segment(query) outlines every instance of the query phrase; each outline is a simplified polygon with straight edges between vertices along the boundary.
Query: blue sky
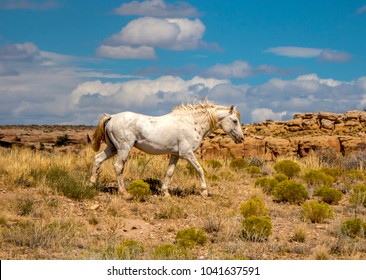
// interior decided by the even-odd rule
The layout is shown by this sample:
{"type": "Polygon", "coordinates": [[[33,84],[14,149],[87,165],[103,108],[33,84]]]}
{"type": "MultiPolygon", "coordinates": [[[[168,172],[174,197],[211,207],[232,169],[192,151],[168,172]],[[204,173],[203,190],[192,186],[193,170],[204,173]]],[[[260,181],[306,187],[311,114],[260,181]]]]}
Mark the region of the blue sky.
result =
{"type": "Polygon", "coordinates": [[[102,112],[114,113],[127,110],[153,115],[168,113],[176,105],[207,97],[216,104],[237,105],[242,115],[242,122],[257,122],[269,119],[277,120],[291,118],[295,113],[329,111],[341,113],[350,110],[362,110],[366,108],[366,1],[354,0],[293,1],[201,0],[173,1],[164,0],[126,1],[17,0],[0,0],[0,124],[95,124],[102,112]]]}

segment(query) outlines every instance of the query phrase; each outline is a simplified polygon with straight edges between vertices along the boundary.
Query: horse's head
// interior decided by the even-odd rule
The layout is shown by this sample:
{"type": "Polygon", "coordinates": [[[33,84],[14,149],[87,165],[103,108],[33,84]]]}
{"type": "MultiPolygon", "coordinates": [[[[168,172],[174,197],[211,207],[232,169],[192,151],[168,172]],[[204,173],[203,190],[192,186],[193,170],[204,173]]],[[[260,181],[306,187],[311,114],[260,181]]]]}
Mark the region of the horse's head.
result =
{"type": "Polygon", "coordinates": [[[226,134],[227,134],[233,139],[236,144],[241,143],[244,141],[244,137],[242,129],[240,122],[240,116],[238,112],[235,108],[234,106],[231,106],[228,114],[219,122],[220,126],[226,134]]]}

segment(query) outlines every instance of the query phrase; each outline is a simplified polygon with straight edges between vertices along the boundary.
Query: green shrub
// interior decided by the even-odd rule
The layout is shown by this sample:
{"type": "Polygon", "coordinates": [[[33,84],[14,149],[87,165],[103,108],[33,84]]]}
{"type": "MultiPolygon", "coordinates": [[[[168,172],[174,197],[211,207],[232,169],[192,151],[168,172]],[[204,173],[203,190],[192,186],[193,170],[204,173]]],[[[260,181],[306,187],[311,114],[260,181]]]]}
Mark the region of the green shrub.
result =
{"type": "Polygon", "coordinates": [[[277,174],[273,177],[276,181],[281,182],[287,180],[288,180],[288,176],[282,173],[279,173],[277,174]]]}
{"type": "Polygon", "coordinates": [[[253,197],[248,200],[247,201],[242,203],[240,207],[240,211],[241,215],[245,218],[251,216],[264,216],[268,215],[268,210],[265,205],[264,201],[259,197],[253,197]]]}
{"type": "Polygon", "coordinates": [[[246,159],[242,158],[236,158],[231,161],[229,166],[231,166],[229,167],[235,170],[239,170],[244,169],[247,167],[248,167],[248,163],[246,159]]]}
{"type": "Polygon", "coordinates": [[[274,166],[275,171],[278,173],[282,173],[291,178],[295,177],[301,170],[300,166],[295,162],[291,160],[284,160],[277,162],[274,166]]]}
{"type": "Polygon", "coordinates": [[[217,160],[213,159],[214,160],[207,160],[206,163],[207,166],[212,168],[214,169],[218,169],[222,167],[222,163],[217,160]]]}
{"type": "Polygon", "coordinates": [[[339,178],[342,174],[342,172],[340,168],[336,167],[333,168],[329,167],[323,167],[319,170],[322,171],[324,174],[332,176],[335,180],[339,178]]]}
{"type": "Polygon", "coordinates": [[[357,236],[362,237],[366,237],[366,223],[362,221],[362,220],[358,218],[353,218],[355,219],[350,219],[346,220],[341,223],[341,232],[346,235],[351,237],[354,238],[357,236]]]}
{"type": "Polygon", "coordinates": [[[287,181],[283,181],[276,186],[273,190],[273,195],[276,201],[281,202],[288,202],[292,204],[299,204],[303,203],[307,198],[308,200],[308,193],[305,187],[305,186],[298,182],[291,180],[285,180],[287,181]]]}
{"type": "Polygon", "coordinates": [[[77,200],[89,199],[94,197],[100,192],[95,188],[90,186],[86,178],[80,178],[71,174],[61,167],[55,166],[51,166],[47,172],[45,178],[46,176],[46,182],[50,187],[55,189],[60,192],[67,197],[77,200]]]}
{"type": "Polygon", "coordinates": [[[316,187],[324,185],[327,186],[331,186],[334,180],[334,179],[332,176],[324,174],[324,173],[318,170],[311,169],[304,174],[302,178],[310,187],[316,187]]]}
{"type": "Polygon", "coordinates": [[[302,206],[302,218],[305,220],[309,220],[313,223],[323,223],[326,219],[330,219],[334,217],[334,212],[330,205],[327,204],[323,202],[311,201],[307,202],[305,202],[302,206]]]}
{"type": "Polygon", "coordinates": [[[361,205],[365,207],[366,207],[366,186],[364,185],[357,185],[353,187],[353,192],[349,200],[352,205],[356,206],[361,205]]]}
{"type": "Polygon", "coordinates": [[[362,171],[358,170],[353,170],[353,169],[351,170],[347,170],[349,171],[345,172],[344,176],[343,176],[345,181],[352,183],[355,183],[363,181],[365,178],[365,177],[362,171]]]}
{"type": "Polygon", "coordinates": [[[344,194],[340,191],[332,187],[324,186],[315,190],[314,195],[320,197],[323,202],[336,205],[342,199],[343,195],[344,194]]]}
{"type": "Polygon", "coordinates": [[[136,199],[142,201],[146,199],[147,197],[151,195],[150,190],[150,185],[142,180],[138,179],[133,181],[132,181],[129,186],[126,187],[126,190],[136,199]]]}
{"type": "Polygon", "coordinates": [[[241,236],[242,237],[246,240],[254,242],[262,242],[267,241],[272,232],[272,225],[271,218],[269,217],[262,217],[252,216],[245,218],[242,223],[241,236]]]}
{"type": "Polygon", "coordinates": [[[135,240],[124,240],[117,248],[116,246],[116,251],[117,255],[120,260],[135,260],[139,259],[141,255],[144,251],[144,246],[139,242],[135,240]]]}
{"type": "Polygon", "coordinates": [[[185,248],[191,248],[195,246],[196,245],[202,245],[206,243],[207,239],[206,233],[201,229],[193,227],[190,228],[181,230],[176,235],[176,237],[177,243],[181,246],[185,248]]]}
{"type": "Polygon", "coordinates": [[[256,187],[258,187],[258,186],[262,188],[263,192],[267,194],[271,194],[274,188],[278,185],[278,181],[277,180],[272,178],[263,177],[261,178],[256,179],[255,184],[256,187]]]}
{"type": "Polygon", "coordinates": [[[244,169],[251,175],[254,176],[260,174],[261,172],[260,168],[256,166],[249,166],[244,169]]]}
{"type": "Polygon", "coordinates": [[[153,254],[153,259],[160,260],[186,260],[193,259],[192,255],[191,253],[187,251],[187,249],[177,244],[164,244],[154,249],[153,254]]]}

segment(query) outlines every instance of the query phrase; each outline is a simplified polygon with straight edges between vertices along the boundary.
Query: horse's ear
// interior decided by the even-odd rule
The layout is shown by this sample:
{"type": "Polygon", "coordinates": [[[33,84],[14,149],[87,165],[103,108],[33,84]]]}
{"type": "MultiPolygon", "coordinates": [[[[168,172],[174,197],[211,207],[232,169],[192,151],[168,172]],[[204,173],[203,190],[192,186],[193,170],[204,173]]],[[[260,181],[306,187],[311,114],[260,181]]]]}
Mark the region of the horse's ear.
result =
{"type": "Polygon", "coordinates": [[[236,106],[232,105],[231,105],[230,109],[230,113],[233,113],[236,108],[236,106]]]}

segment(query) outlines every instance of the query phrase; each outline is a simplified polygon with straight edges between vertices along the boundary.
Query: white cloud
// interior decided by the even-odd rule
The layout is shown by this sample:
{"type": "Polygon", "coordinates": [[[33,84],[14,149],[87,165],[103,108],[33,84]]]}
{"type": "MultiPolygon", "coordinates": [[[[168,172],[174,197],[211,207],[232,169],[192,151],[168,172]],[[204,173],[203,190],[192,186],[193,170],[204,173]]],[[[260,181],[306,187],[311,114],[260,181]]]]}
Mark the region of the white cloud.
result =
{"type": "Polygon", "coordinates": [[[127,3],[122,4],[120,7],[115,9],[115,13],[122,15],[132,15],[145,16],[158,17],[173,18],[192,17],[196,17],[199,15],[196,8],[185,2],[167,3],[162,0],[147,0],[142,2],[134,1],[127,3]]]}
{"type": "Polygon", "coordinates": [[[294,58],[318,58],[319,61],[323,62],[327,62],[342,63],[351,60],[352,55],[346,52],[328,49],[313,48],[309,48],[290,46],[285,46],[281,47],[268,48],[265,52],[272,53],[281,56],[289,57],[294,58]]]}
{"type": "Polygon", "coordinates": [[[336,62],[340,63],[349,61],[352,59],[352,55],[348,53],[344,52],[326,49],[322,51],[319,56],[318,59],[323,62],[336,62]]]}
{"type": "Polygon", "coordinates": [[[286,111],[282,112],[275,113],[271,110],[273,109],[265,108],[256,108],[258,109],[254,109],[251,113],[251,117],[253,122],[261,122],[267,120],[278,120],[280,119],[288,113],[286,111]]]}
{"type": "Polygon", "coordinates": [[[146,17],[136,19],[130,22],[118,33],[112,36],[106,41],[106,45],[115,46],[142,46],[155,47],[172,50],[178,50],[195,49],[199,47],[202,38],[205,31],[205,25],[198,19],[193,20],[185,19],[166,19],[146,17]]]}
{"type": "Polygon", "coordinates": [[[245,61],[234,61],[233,63],[229,64],[218,64],[206,70],[205,73],[207,76],[211,76],[223,78],[246,78],[252,75],[253,74],[253,70],[249,63],[245,61]]]}
{"type": "Polygon", "coordinates": [[[10,44],[0,47],[0,60],[31,60],[35,59],[40,56],[37,46],[30,42],[26,42],[28,43],[14,44],[10,44]]]}
{"type": "Polygon", "coordinates": [[[229,82],[225,80],[219,80],[211,78],[207,79],[199,77],[195,77],[189,80],[184,80],[178,77],[168,76],[161,76],[160,78],[152,80],[150,79],[140,79],[117,83],[104,83],[100,81],[92,81],[79,84],[72,92],[70,96],[70,100],[73,107],[85,107],[84,100],[90,98],[98,98],[101,102],[97,104],[91,103],[87,103],[93,107],[102,105],[113,104],[111,111],[118,110],[127,109],[131,107],[156,110],[155,106],[164,95],[166,99],[170,95],[174,96],[175,103],[188,98],[192,99],[201,91],[205,89],[209,90],[220,84],[229,82]]]}
{"type": "Polygon", "coordinates": [[[277,67],[270,65],[262,65],[255,67],[251,66],[247,61],[236,60],[230,64],[217,64],[211,67],[204,71],[204,75],[219,78],[223,78],[228,79],[233,78],[242,79],[247,78],[253,76],[267,74],[275,74],[286,75],[292,71],[288,69],[281,69],[277,67]]]}
{"type": "Polygon", "coordinates": [[[276,47],[267,49],[266,52],[273,53],[280,56],[283,56],[295,58],[307,58],[316,57],[320,55],[322,51],[322,49],[314,48],[309,48],[290,46],[286,46],[282,47],[276,47]]]}
{"type": "Polygon", "coordinates": [[[97,50],[97,55],[101,57],[113,58],[118,59],[156,59],[156,56],[154,48],[147,46],[127,46],[125,45],[115,46],[101,45],[97,50]]]}

